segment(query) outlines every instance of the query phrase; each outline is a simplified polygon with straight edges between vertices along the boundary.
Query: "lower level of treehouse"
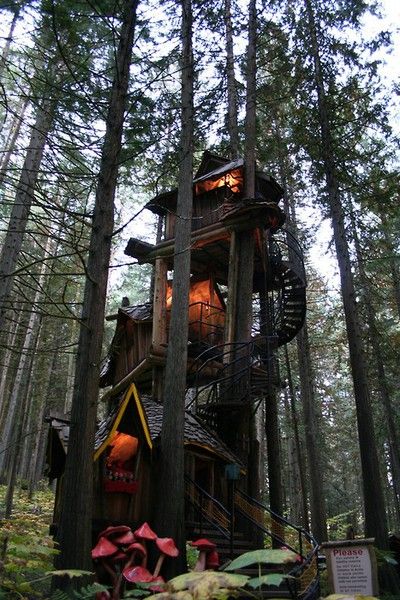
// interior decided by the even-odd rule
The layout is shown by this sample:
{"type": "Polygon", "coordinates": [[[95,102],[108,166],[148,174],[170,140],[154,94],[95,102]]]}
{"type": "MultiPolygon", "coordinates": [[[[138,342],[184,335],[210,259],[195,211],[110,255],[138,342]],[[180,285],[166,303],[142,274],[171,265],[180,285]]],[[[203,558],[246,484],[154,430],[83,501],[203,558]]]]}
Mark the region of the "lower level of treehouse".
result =
{"type": "MultiPolygon", "coordinates": [[[[266,543],[273,547],[293,550],[298,556],[298,561],[290,567],[290,579],[285,579],[279,590],[273,589],[276,596],[302,600],[315,600],[319,597],[317,545],[310,534],[271,511],[241,489],[246,480],[244,468],[237,456],[224,444],[214,432],[203,424],[196,415],[186,410],[184,434],[185,456],[185,501],[187,540],[207,537],[216,543],[222,563],[246,551],[264,547],[266,543]]],[[[162,405],[145,396],[140,397],[134,384],[130,384],[126,390],[113,397],[108,415],[98,427],[93,458],[95,462],[93,522],[93,537],[110,525],[125,524],[135,529],[145,521],[152,523],[157,504],[164,495],[157,489],[158,471],[158,445],[162,424],[162,405]]],[[[57,530],[63,482],[63,475],[69,436],[69,421],[61,415],[50,415],[48,419],[50,426],[47,451],[48,477],[57,480],[56,497],[52,530],[57,530]]]]}
{"type": "MultiPolygon", "coordinates": [[[[102,529],[105,525],[119,523],[135,525],[144,521],[152,521],[159,492],[156,488],[158,477],[158,446],[162,424],[163,405],[146,396],[139,396],[135,384],[130,384],[128,388],[110,401],[111,405],[107,416],[100,424],[97,430],[94,453],[95,468],[93,517],[95,529],[102,529]]],[[[187,505],[187,518],[191,521],[195,519],[194,507],[198,490],[226,505],[229,499],[229,469],[235,468],[237,474],[244,473],[244,468],[240,461],[224,443],[192,413],[187,411],[185,415],[184,443],[185,449],[185,474],[189,501],[187,505]]],[[[55,527],[58,521],[64,467],[69,435],[69,424],[67,419],[59,415],[49,415],[50,429],[47,456],[49,478],[57,479],[54,521],[55,527]]]]}

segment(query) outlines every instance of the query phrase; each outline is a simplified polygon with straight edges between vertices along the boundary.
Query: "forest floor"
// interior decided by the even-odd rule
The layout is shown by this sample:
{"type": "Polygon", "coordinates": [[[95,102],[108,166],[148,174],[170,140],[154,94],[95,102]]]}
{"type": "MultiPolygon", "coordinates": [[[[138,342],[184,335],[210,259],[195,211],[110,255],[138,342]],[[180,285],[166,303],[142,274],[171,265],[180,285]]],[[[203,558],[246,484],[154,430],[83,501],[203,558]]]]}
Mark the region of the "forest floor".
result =
{"type": "MultiPolygon", "coordinates": [[[[57,551],[54,547],[54,540],[49,534],[49,527],[53,514],[54,494],[44,481],[30,500],[27,490],[22,488],[16,492],[12,519],[4,520],[6,486],[0,485],[0,600],[32,600],[36,598],[47,599],[50,595],[50,573],[53,568],[53,561],[57,551]]],[[[397,595],[381,595],[380,600],[400,600],[397,595]]],[[[322,588],[327,594],[326,583],[323,576],[322,588]]]]}
{"type": "Polygon", "coordinates": [[[0,600],[6,600],[40,597],[46,597],[50,584],[50,577],[45,574],[53,569],[54,556],[57,552],[54,548],[54,540],[49,534],[49,527],[52,518],[54,501],[54,493],[48,487],[44,481],[32,499],[28,498],[27,489],[16,490],[12,519],[4,519],[5,504],[4,503],[6,487],[0,485],[0,600]]]}

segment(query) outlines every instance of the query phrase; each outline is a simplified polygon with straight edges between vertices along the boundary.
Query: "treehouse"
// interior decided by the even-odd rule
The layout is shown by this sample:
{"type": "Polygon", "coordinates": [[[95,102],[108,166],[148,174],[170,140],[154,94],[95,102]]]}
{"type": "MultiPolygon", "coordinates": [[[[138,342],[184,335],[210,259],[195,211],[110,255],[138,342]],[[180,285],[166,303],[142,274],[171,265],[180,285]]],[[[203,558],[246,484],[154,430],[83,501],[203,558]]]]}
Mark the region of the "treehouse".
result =
{"type": "MultiPolygon", "coordinates": [[[[244,197],[244,162],[241,158],[233,161],[205,152],[193,182],[193,208],[191,225],[188,347],[186,371],[186,411],[184,432],[187,530],[190,537],[195,531],[203,534],[205,523],[220,545],[226,542],[232,555],[235,534],[250,537],[254,545],[265,535],[271,535],[274,544],[294,548],[308,562],[304,570],[315,580],[315,549],[311,538],[296,530],[299,544],[288,545],[285,531],[292,526],[260,504],[259,443],[254,425],[259,406],[272,401],[271,389],[280,385],[276,349],[294,338],[303,325],[305,313],[305,275],[301,248],[291,232],[283,229],[285,216],[279,204],[284,191],[271,176],[256,169],[254,198],[244,197]]],[[[101,372],[100,385],[109,388],[102,397],[107,415],[98,428],[93,456],[95,463],[95,529],[118,523],[137,525],[146,520],[151,522],[157,509],[156,485],[164,400],[164,375],[169,337],[170,310],[173,303],[173,277],[177,198],[177,189],[160,193],[145,206],[159,219],[161,237],[155,245],[131,237],[124,252],[140,264],[147,263],[153,266],[154,289],[151,302],[135,306],[122,306],[112,318],[116,321],[115,334],[101,372]]],[[[67,443],[67,421],[56,417],[51,419],[52,431],[49,447],[50,473],[60,480],[67,443]]]]}
{"type": "MultiPolygon", "coordinates": [[[[154,452],[159,440],[162,423],[162,404],[156,402],[149,396],[143,394],[139,395],[135,384],[130,384],[125,391],[110,397],[110,409],[106,417],[100,424],[97,431],[93,459],[95,463],[94,496],[94,530],[98,532],[110,523],[136,524],[142,521],[152,521],[155,489],[154,482],[157,477],[157,463],[154,459],[154,452]]],[[[188,491],[195,497],[196,493],[195,487],[201,483],[201,487],[211,496],[228,497],[227,483],[224,475],[227,465],[237,463],[238,459],[220,439],[202,423],[196,415],[188,411],[185,418],[185,429],[184,434],[186,483],[188,491]]],[[[50,430],[47,461],[51,467],[47,475],[61,483],[69,439],[69,420],[64,416],[55,414],[49,416],[50,430]]],[[[54,524],[58,522],[61,489],[57,488],[54,524]]]]}

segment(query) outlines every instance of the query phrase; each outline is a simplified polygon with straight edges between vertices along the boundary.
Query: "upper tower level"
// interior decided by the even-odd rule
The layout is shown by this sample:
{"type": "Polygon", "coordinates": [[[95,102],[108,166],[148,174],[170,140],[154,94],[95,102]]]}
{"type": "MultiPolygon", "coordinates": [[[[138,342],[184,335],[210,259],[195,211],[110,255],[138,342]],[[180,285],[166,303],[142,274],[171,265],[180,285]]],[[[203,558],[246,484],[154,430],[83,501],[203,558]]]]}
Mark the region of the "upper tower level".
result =
{"type": "MultiPolygon", "coordinates": [[[[243,197],[244,181],[244,159],[237,159],[233,161],[205,152],[193,182],[192,239],[191,254],[191,273],[195,276],[208,276],[211,271],[216,282],[226,285],[228,280],[230,239],[232,231],[266,229],[274,231],[283,225],[286,217],[278,204],[283,195],[283,190],[274,178],[260,171],[256,171],[256,197],[250,199],[243,197]]],[[[157,258],[166,259],[168,269],[173,270],[174,239],[176,219],[180,217],[176,213],[178,189],[174,189],[157,195],[145,206],[162,219],[162,238],[155,246],[134,238],[130,238],[125,253],[143,263],[154,263],[157,258]]],[[[258,244],[255,259],[255,281],[262,270],[264,263],[264,249],[258,244]]]]}
{"type": "MultiPolygon", "coordinates": [[[[243,188],[244,162],[242,158],[231,161],[205,152],[200,166],[193,181],[193,203],[192,228],[193,232],[207,228],[212,229],[213,225],[224,222],[227,213],[239,208],[243,200],[243,188]]],[[[176,218],[177,188],[167,192],[159,194],[147,204],[147,208],[164,219],[164,240],[174,239],[176,218]]],[[[272,177],[259,171],[256,177],[256,199],[258,203],[272,203],[277,205],[283,194],[283,190],[272,177]]],[[[282,213],[276,210],[276,226],[282,225],[283,221],[282,213]]]]}

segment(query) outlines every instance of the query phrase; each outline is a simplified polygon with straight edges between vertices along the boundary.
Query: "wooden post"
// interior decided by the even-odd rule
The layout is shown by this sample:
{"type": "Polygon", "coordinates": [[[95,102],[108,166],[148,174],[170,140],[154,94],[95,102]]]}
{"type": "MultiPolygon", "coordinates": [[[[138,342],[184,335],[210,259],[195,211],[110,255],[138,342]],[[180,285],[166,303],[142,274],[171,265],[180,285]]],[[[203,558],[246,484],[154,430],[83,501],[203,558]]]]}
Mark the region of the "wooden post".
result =
{"type": "MultiPolygon", "coordinates": [[[[158,347],[167,343],[167,321],[166,304],[167,282],[167,263],[165,259],[157,258],[155,262],[154,277],[153,317],[152,346],[158,347]]],[[[164,375],[164,367],[155,366],[153,369],[153,388],[152,392],[154,400],[162,401],[162,395],[164,375]]]]}

